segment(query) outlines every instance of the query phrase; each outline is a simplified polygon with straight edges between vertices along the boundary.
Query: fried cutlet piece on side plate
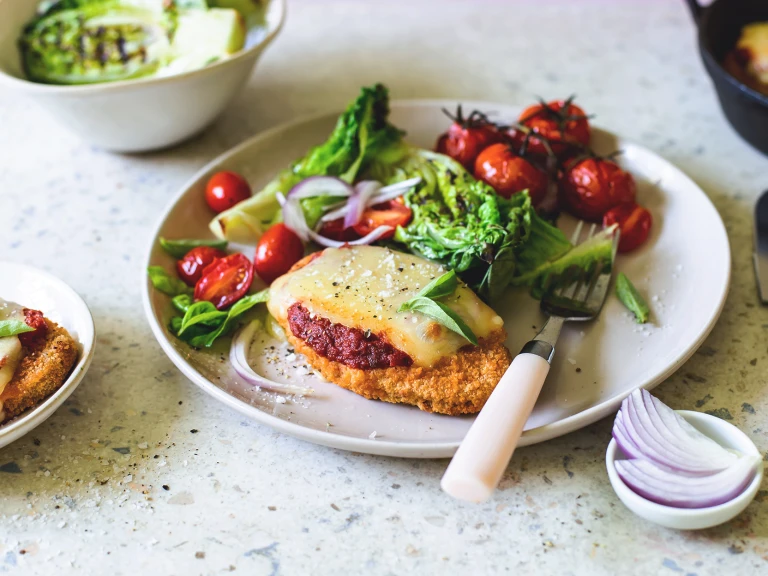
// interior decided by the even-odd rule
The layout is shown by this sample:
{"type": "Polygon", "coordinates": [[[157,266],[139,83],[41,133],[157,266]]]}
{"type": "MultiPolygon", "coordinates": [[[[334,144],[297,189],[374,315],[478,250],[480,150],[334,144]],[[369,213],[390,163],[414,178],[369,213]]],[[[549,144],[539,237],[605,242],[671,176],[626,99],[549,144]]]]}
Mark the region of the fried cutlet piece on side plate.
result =
{"type": "Polygon", "coordinates": [[[23,347],[22,358],[11,380],[0,395],[0,404],[3,412],[0,416],[0,422],[6,421],[39,404],[47,397],[54,393],[66,380],[77,360],[78,351],[76,342],[64,328],[46,318],[47,332],[44,338],[40,338],[31,345],[23,347]]]}

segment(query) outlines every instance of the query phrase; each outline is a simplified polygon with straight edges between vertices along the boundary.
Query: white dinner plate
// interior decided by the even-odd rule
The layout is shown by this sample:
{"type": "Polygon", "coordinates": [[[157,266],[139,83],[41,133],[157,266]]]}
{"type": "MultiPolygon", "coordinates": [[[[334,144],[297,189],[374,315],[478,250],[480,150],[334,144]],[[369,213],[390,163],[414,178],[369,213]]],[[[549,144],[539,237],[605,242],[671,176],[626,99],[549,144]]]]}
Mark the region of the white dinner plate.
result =
{"type": "MultiPolygon", "coordinates": [[[[624,397],[637,387],[653,388],[680,367],[702,343],[719,316],[727,294],[730,274],[730,252],[726,231],[718,213],[703,191],[681,171],[651,151],[602,130],[594,129],[592,145],[600,154],[622,149],[619,163],[633,174],[638,184],[638,201],[651,210],[655,222],[648,243],[630,255],[619,255],[617,270],[625,272],[648,298],[654,323],[640,328],[612,293],[599,318],[592,323],[565,325],[549,376],[523,434],[520,445],[534,444],[576,430],[614,412],[624,397]]],[[[316,389],[313,396],[285,402],[277,395],[253,388],[236,376],[225,359],[229,342],[212,351],[195,351],[172,336],[166,328],[172,312],[168,298],[144,283],[144,306],[154,334],[167,355],[186,376],[211,395],[249,417],[282,432],[320,444],[353,451],[407,457],[451,457],[474,419],[430,414],[413,407],[368,400],[306,373],[300,358],[287,357],[293,367],[286,382],[301,382],[316,389]]],[[[173,270],[173,261],[159,246],[156,238],[210,238],[208,225],[212,215],[204,200],[205,183],[212,174],[224,168],[244,174],[255,191],[313,146],[326,140],[339,114],[330,114],[289,123],[256,136],[208,164],[185,186],[165,212],[152,242],[147,263],[173,270]]],[[[454,101],[398,101],[392,104],[391,122],[407,131],[407,141],[429,149],[449,124],[441,108],[455,108],[454,101]]],[[[526,294],[512,291],[504,303],[495,307],[505,320],[509,349],[515,354],[545,321],[536,302],[526,294]]],[[[464,110],[494,111],[496,121],[512,121],[520,109],[493,103],[464,102],[464,110]]],[[[574,220],[564,216],[559,225],[570,230],[574,220]]],[[[290,352],[278,350],[282,362],[290,352]]],[[[260,370],[260,357],[252,359],[260,370]]]]}
{"type": "Polygon", "coordinates": [[[36,428],[59,408],[79,384],[91,363],[94,349],[95,333],[92,316],[86,304],[78,294],[62,281],[48,273],[30,266],[9,262],[0,262],[0,268],[2,280],[0,284],[0,298],[17,303],[25,307],[39,310],[49,319],[64,327],[78,344],[79,354],[78,359],[70,375],[60,388],[36,407],[23,413],[10,421],[0,426],[0,447],[7,445],[36,428]]]}

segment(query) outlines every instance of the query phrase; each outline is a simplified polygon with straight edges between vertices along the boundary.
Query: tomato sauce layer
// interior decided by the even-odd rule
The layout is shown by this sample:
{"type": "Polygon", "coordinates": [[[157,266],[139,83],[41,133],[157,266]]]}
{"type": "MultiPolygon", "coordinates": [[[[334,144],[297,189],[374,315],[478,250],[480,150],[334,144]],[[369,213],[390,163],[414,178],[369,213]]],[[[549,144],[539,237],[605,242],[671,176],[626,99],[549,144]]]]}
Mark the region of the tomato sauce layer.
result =
{"type": "Polygon", "coordinates": [[[308,310],[298,302],[291,305],[288,310],[288,323],[294,336],[302,340],[318,354],[332,360],[357,369],[387,368],[401,366],[411,366],[413,362],[410,356],[392,346],[392,345],[371,332],[332,323],[327,319],[316,316],[312,318],[308,310]]]}

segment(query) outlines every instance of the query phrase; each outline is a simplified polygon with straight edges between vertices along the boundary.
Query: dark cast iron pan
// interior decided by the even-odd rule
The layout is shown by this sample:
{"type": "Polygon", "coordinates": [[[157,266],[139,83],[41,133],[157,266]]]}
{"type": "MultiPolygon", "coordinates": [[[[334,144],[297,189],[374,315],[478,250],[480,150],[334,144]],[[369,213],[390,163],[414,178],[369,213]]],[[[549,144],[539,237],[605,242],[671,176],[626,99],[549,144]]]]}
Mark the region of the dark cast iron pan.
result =
{"type": "Polygon", "coordinates": [[[744,139],[764,154],[768,155],[768,95],[763,94],[739,81],[724,68],[723,63],[726,54],[734,48],[744,25],[754,22],[768,22],[768,0],[716,0],[708,6],[703,6],[696,0],[686,0],[698,26],[698,37],[700,53],[705,66],[714,83],[723,112],[730,123],[744,139]]]}

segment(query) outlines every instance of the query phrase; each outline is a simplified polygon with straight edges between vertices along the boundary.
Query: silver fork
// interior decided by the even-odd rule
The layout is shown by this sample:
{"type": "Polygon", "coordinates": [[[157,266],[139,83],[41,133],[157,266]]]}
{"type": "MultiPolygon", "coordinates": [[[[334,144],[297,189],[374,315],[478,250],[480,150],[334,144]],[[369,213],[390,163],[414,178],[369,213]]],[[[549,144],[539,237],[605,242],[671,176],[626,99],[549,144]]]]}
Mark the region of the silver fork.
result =
{"type": "MultiPolygon", "coordinates": [[[[442,489],[456,498],[473,502],[482,502],[489,498],[497,486],[520,438],[524,426],[533,409],[548,373],[555,350],[555,344],[564,323],[570,321],[588,321],[597,317],[603,305],[610,283],[619,235],[618,229],[614,228],[599,233],[613,236],[610,262],[602,262],[588,270],[576,267],[566,270],[550,284],[561,287],[546,293],[541,301],[541,310],[548,315],[548,320],[534,339],[525,344],[500,381],[472,425],[446,470],[441,482],[442,489]]],[[[579,221],[572,237],[572,244],[577,245],[585,223],[579,221]]],[[[596,225],[592,224],[583,245],[593,239],[596,225]]]]}

